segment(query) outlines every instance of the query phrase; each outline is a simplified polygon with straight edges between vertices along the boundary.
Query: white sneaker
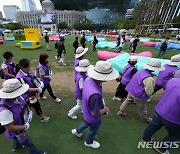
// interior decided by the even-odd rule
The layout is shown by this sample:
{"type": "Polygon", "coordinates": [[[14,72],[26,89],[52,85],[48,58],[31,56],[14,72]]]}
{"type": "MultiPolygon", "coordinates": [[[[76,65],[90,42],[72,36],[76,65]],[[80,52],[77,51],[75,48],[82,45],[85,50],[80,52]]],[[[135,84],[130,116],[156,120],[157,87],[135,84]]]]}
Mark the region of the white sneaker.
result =
{"type": "Polygon", "coordinates": [[[61,102],[61,99],[60,98],[56,98],[54,101],[54,102],[59,103],[61,102]]]}
{"type": "Polygon", "coordinates": [[[55,57],[56,61],[58,58],[56,55],[55,57]]]}
{"type": "Polygon", "coordinates": [[[115,101],[120,101],[122,100],[118,97],[114,96],[113,99],[115,101]]]}
{"type": "Polygon", "coordinates": [[[50,117],[48,117],[44,116],[45,121],[46,120],[50,120],[50,117]]]}
{"type": "Polygon", "coordinates": [[[151,102],[151,99],[149,99],[145,102],[149,102],[147,103],[151,102]]]}
{"type": "Polygon", "coordinates": [[[70,117],[70,118],[75,120],[76,118],[77,120],[77,116],[73,114],[68,113],[68,117],[70,117]]]}
{"type": "Polygon", "coordinates": [[[100,143],[96,142],[98,141],[93,141],[93,143],[92,144],[88,144],[85,142],[84,141],[84,145],[88,147],[95,148],[95,149],[100,147],[100,143]]]}
{"type": "Polygon", "coordinates": [[[41,97],[39,97],[39,100],[44,100],[48,98],[45,96],[41,97]]]}
{"type": "Polygon", "coordinates": [[[82,135],[82,133],[80,133],[78,134],[76,129],[72,129],[74,130],[71,130],[72,134],[78,137],[79,139],[82,135]]]}
{"type": "Polygon", "coordinates": [[[66,66],[68,64],[62,63],[63,66],[66,66]]]}

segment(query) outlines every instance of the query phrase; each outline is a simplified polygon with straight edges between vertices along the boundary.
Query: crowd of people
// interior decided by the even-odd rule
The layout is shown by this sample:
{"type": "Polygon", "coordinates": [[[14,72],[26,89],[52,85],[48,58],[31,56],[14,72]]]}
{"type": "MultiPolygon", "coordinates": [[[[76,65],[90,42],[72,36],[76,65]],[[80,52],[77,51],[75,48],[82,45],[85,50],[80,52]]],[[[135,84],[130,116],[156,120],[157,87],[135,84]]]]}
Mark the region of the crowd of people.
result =
{"type": "MultiPolygon", "coordinates": [[[[142,142],[152,142],[151,139],[154,133],[164,126],[168,133],[168,136],[164,138],[162,142],[168,141],[169,145],[172,142],[180,142],[180,99],[180,70],[178,66],[180,63],[180,54],[171,57],[171,60],[165,65],[161,67],[161,61],[156,59],[151,59],[148,63],[144,65],[144,69],[139,71],[134,67],[138,61],[138,57],[132,56],[129,59],[128,63],[124,68],[121,75],[119,75],[118,71],[112,68],[112,64],[107,61],[100,61],[96,62],[95,66],[91,65],[89,59],[84,59],[84,55],[88,52],[88,48],[85,48],[86,44],[84,40],[86,36],[83,36],[80,42],[82,46],[78,48],[78,38],[77,36],[73,45],[75,49],[74,74],[75,90],[76,105],[69,110],[67,116],[74,120],[78,118],[76,114],[80,110],[83,114],[83,122],[71,131],[73,135],[79,138],[81,137],[84,130],[88,128],[87,134],[84,143],[85,146],[93,148],[100,148],[100,143],[96,141],[96,140],[101,124],[101,115],[108,115],[109,110],[104,100],[102,92],[102,83],[108,81],[116,79],[120,83],[113,98],[114,101],[121,101],[122,98],[125,98],[117,114],[119,116],[127,116],[126,109],[130,104],[135,103],[139,112],[141,120],[149,123],[144,132],[142,142]],[[155,107],[155,113],[153,118],[150,118],[147,114],[147,109],[146,104],[157,91],[162,88],[164,89],[164,94],[155,107]],[[153,71],[160,71],[159,75],[156,80],[153,76],[153,71]]],[[[35,146],[27,134],[27,131],[30,127],[30,122],[32,119],[32,113],[31,109],[33,108],[38,116],[41,122],[49,122],[50,118],[45,115],[38,100],[45,100],[47,97],[43,95],[46,89],[55,103],[60,103],[61,99],[54,95],[51,85],[52,73],[48,61],[48,54],[40,54],[39,61],[35,75],[31,70],[30,60],[26,59],[22,59],[16,64],[13,60],[13,54],[9,51],[7,51],[3,54],[4,58],[1,67],[3,71],[5,80],[0,91],[0,123],[2,128],[6,129],[6,137],[13,140],[13,151],[24,148],[31,154],[43,154],[47,153],[35,146]]],[[[59,63],[65,65],[65,55],[66,53],[64,43],[65,39],[63,38],[57,42],[57,50],[58,54],[55,58],[60,58],[59,63]]],[[[130,49],[132,46],[132,53],[134,53],[138,44],[139,36],[136,36],[132,42],[130,49]]],[[[157,152],[164,153],[168,152],[168,147],[156,148],[157,152]]],[[[124,34],[124,39],[120,39],[119,46],[126,39],[124,34]]],[[[94,37],[94,44],[97,44],[96,37],[94,37]]],[[[96,50],[94,46],[93,48],[94,52],[96,50]]]]}

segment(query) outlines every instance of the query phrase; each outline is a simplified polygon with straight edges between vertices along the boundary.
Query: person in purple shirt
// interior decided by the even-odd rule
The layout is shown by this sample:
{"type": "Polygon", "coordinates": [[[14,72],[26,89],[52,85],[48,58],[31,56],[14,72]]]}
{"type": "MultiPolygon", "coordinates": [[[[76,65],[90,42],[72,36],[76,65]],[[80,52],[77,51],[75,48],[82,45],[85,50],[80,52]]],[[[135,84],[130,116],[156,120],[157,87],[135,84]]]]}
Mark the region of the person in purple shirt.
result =
{"type": "Polygon", "coordinates": [[[125,89],[127,85],[137,71],[136,67],[135,69],[136,62],[137,64],[138,58],[135,56],[131,56],[129,59],[128,63],[123,69],[122,74],[118,79],[117,77],[116,81],[120,82],[120,83],[116,90],[115,96],[113,98],[114,101],[121,101],[121,98],[127,98],[128,93],[125,89]]]}
{"type": "Polygon", "coordinates": [[[32,119],[32,111],[30,111],[30,109],[26,107],[26,103],[22,96],[21,95],[25,93],[29,88],[29,84],[21,84],[19,80],[17,79],[7,79],[2,85],[2,89],[0,89],[0,99],[1,97],[0,106],[0,124],[5,127],[6,131],[5,132],[6,137],[13,140],[13,146],[12,151],[15,152],[19,150],[20,149],[26,148],[27,151],[31,154],[46,154],[42,150],[38,149],[33,143],[30,138],[27,134],[27,131],[30,127],[30,123],[29,123],[32,119]]]}
{"type": "Polygon", "coordinates": [[[75,114],[77,111],[81,109],[82,100],[82,96],[83,86],[84,82],[87,77],[86,72],[87,74],[87,70],[91,67],[92,67],[92,64],[91,66],[89,60],[85,59],[81,60],[80,60],[79,64],[80,65],[75,68],[78,73],[77,75],[75,85],[76,83],[75,88],[75,94],[77,105],[76,105],[68,112],[68,116],[73,119],[77,119],[77,116],[75,114]]]}
{"type": "Polygon", "coordinates": [[[157,148],[155,148],[156,151],[164,154],[169,153],[168,150],[169,149],[171,144],[177,142],[175,143],[180,143],[180,70],[177,70],[175,73],[174,78],[171,79],[167,82],[166,87],[164,93],[162,97],[158,103],[155,107],[155,111],[154,116],[151,122],[147,127],[144,132],[143,138],[143,142],[150,142],[153,135],[164,126],[168,133],[168,137],[167,135],[162,141],[164,146],[157,148]],[[169,147],[166,146],[168,145],[169,147]]]}
{"type": "Polygon", "coordinates": [[[127,92],[128,90],[128,95],[126,99],[122,104],[120,107],[120,109],[117,114],[118,115],[120,116],[124,116],[128,115],[125,113],[125,111],[130,104],[135,103],[139,111],[140,116],[141,120],[149,123],[152,119],[147,116],[147,110],[146,103],[147,101],[154,91],[154,81],[152,73],[154,71],[163,71],[164,69],[165,68],[161,66],[161,62],[160,61],[155,59],[151,59],[148,63],[143,66],[147,69],[140,70],[135,74],[126,87],[127,92]]]}
{"type": "Polygon", "coordinates": [[[180,55],[174,55],[176,56],[172,56],[170,61],[168,62],[169,63],[164,65],[165,69],[165,70],[160,72],[155,82],[154,94],[158,91],[163,88],[164,90],[166,85],[166,84],[169,80],[173,78],[174,74],[175,71],[178,70],[177,64],[178,66],[180,63],[180,55]]]}
{"type": "Polygon", "coordinates": [[[83,59],[84,55],[87,53],[88,49],[89,48],[78,47],[76,51],[75,57],[74,68],[74,81],[76,81],[77,70],[76,72],[75,67],[77,67],[79,65],[79,61],[83,59]]]}
{"type": "Polygon", "coordinates": [[[11,78],[15,78],[15,71],[16,65],[14,61],[12,60],[13,56],[13,54],[9,51],[7,51],[3,53],[3,56],[5,60],[2,62],[1,67],[3,71],[4,75],[4,79],[6,80],[11,78]]]}
{"type": "Polygon", "coordinates": [[[100,143],[98,143],[95,139],[98,133],[101,123],[101,116],[109,111],[108,107],[106,107],[104,101],[103,102],[102,89],[102,82],[108,81],[111,80],[116,79],[119,75],[118,71],[112,68],[112,64],[110,62],[106,61],[98,61],[95,66],[88,69],[87,73],[89,77],[87,77],[84,83],[82,98],[82,106],[83,116],[84,122],[81,124],[76,128],[72,130],[72,134],[78,137],[82,137],[82,131],[88,128],[88,130],[84,144],[85,146],[93,148],[98,148],[100,147],[100,143]]]}

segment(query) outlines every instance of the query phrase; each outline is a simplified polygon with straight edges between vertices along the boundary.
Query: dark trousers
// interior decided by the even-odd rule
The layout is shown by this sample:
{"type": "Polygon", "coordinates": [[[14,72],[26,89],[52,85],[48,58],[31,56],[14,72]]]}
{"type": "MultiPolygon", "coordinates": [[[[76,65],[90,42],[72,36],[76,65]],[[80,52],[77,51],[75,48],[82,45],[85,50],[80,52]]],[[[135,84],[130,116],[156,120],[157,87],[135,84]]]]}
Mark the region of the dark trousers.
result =
{"type": "Polygon", "coordinates": [[[57,52],[57,57],[63,58],[62,57],[62,52],[57,52]]]}
{"type": "Polygon", "coordinates": [[[42,97],[43,97],[43,95],[46,89],[47,89],[48,92],[51,97],[55,100],[57,97],[54,95],[50,84],[45,84],[43,89],[42,90],[42,91],[39,96],[42,97]]]}
{"type": "Polygon", "coordinates": [[[37,115],[41,115],[42,113],[41,107],[39,101],[37,99],[37,102],[31,104],[29,101],[28,104],[30,108],[33,107],[37,115]]]}
{"type": "Polygon", "coordinates": [[[86,44],[81,44],[84,49],[86,46],[86,44]]]}
{"type": "Polygon", "coordinates": [[[137,45],[133,45],[133,51],[132,49],[131,53],[135,53],[136,51],[137,45]]]}
{"type": "Polygon", "coordinates": [[[158,91],[164,87],[158,86],[160,85],[155,84],[155,86],[154,91],[152,95],[154,94],[158,91]]]}
{"type": "MultiPolygon", "coordinates": [[[[180,125],[177,125],[168,121],[163,118],[156,112],[155,111],[154,116],[152,120],[147,127],[144,132],[143,139],[143,140],[147,142],[147,141],[151,141],[151,137],[160,129],[164,126],[168,133],[168,136],[165,137],[162,142],[180,142],[180,125]]],[[[161,148],[161,151],[164,152],[169,148],[161,148]]]]}
{"type": "Polygon", "coordinates": [[[117,88],[116,91],[115,95],[116,97],[127,98],[128,92],[125,90],[126,86],[121,83],[120,83],[117,88]]]}
{"type": "Polygon", "coordinates": [[[158,56],[158,58],[162,58],[166,51],[166,49],[160,49],[158,56]]]}
{"type": "Polygon", "coordinates": [[[96,44],[93,44],[93,51],[96,51],[96,44]]]}

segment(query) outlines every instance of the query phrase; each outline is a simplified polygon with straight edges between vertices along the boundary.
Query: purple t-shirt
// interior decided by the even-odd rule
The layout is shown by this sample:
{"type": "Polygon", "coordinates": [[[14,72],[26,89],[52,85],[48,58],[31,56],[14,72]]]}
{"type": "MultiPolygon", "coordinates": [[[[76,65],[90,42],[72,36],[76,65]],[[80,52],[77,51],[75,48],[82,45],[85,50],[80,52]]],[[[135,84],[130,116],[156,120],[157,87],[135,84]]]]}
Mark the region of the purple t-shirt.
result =
{"type": "MultiPolygon", "coordinates": [[[[91,111],[94,115],[94,116],[98,118],[98,119],[101,119],[100,114],[100,109],[103,109],[104,107],[101,96],[98,94],[96,93],[92,95],[91,96],[89,100],[89,107],[91,111]]],[[[88,125],[93,126],[99,126],[101,124],[101,120],[98,122],[100,123],[93,124],[89,124],[86,122],[88,125]]]]}

